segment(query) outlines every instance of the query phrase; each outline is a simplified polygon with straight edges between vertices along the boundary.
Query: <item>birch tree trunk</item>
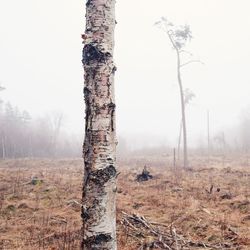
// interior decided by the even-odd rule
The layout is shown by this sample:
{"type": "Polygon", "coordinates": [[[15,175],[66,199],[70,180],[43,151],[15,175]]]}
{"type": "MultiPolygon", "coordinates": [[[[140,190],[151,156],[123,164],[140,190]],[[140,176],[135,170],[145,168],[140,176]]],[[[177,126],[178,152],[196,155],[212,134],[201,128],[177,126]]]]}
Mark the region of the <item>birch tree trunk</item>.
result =
{"type": "Polygon", "coordinates": [[[82,61],[84,68],[84,95],[86,108],[85,113],[85,136],[83,148],[84,166],[83,201],[82,213],[83,229],[83,238],[81,248],[85,250],[103,249],[107,250],[109,249],[116,250],[116,209],[115,205],[116,183],[117,172],[116,169],[116,146],[115,123],[114,77],[116,69],[113,60],[115,17],[115,0],[88,0],[86,4],[86,27],[85,34],[82,35],[84,46],[83,50],[82,61]]]}
{"type": "Polygon", "coordinates": [[[177,58],[177,75],[179,87],[181,100],[181,107],[182,119],[183,137],[183,150],[184,164],[184,168],[188,168],[188,159],[187,144],[187,140],[186,123],[185,105],[185,103],[183,89],[182,81],[181,76],[180,67],[181,69],[180,55],[179,51],[177,47],[174,48],[176,48],[177,58]]]}

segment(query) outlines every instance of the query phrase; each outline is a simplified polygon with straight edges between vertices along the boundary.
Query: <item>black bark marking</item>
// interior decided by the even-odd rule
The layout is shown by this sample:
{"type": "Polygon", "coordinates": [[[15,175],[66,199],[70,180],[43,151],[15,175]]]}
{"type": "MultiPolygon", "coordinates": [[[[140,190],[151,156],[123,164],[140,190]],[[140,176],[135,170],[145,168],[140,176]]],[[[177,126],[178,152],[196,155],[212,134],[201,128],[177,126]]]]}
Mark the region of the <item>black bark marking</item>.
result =
{"type": "Polygon", "coordinates": [[[84,240],[84,245],[88,248],[86,249],[91,249],[95,250],[99,249],[103,249],[102,246],[107,244],[104,243],[107,243],[113,240],[112,239],[112,238],[110,234],[99,234],[94,236],[88,237],[88,238],[84,240]]]}
{"type": "Polygon", "coordinates": [[[116,106],[115,104],[111,102],[111,103],[108,104],[109,111],[115,110],[116,106]]]}
{"type": "Polygon", "coordinates": [[[114,129],[114,112],[116,111],[112,110],[111,115],[111,130],[113,133],[114,129]]]}
{"type": "Polygon", "coordinates": [[[103,169],[102,169],[89,173],[88,180],[94,182],[96,184],[100,184],[98,185],[102,186],[111,179],[115,177],[117,172],[114,166],[113,165],[109,165],[109,166],[103,169]]]}
{"type": "Polygon", "coordinates": [[[98,245],[102,244],[103,242],[107,242],[111,241],[112,238],[110,234],[100,234],[96,236],[95,235],[95,239],[94,243],[98,245]]]}
{"type": "Polygon", "coordinates": [[[88,221],[86,220],[90,219],[90,217],[87,209],[85,208],[83,207],[85,206],[82,206],[81,213],[81,217],[84,221],[88,221]]]}
{"type": "Polygon", "coordinates": [[[91,4],[92,0],[87,0],[86,5],[87,7],[91,4]]]}
{"type": "Polygon", "coordinates": [[[91,91],[86,87],[85,86],[83,91],[84,95],[84,98],[86,106],[86,110],[85,114],[86,112],[85,123],[85,131],[87,130],[89,119],[91,114],[90,105],[90,95],[91,91]]]}
{"type": "Polygon", "coordinates": [[[114,114],[116,106],[115,104],[111,102],[108,106],[109,107],[109,111],[111,115],[111,131],[114,131],[114,114]]]}
{"type": "Polygon", "coordinates": [[[91,92],[87,87],[84,87],[83,91],[84,95],[85,103],[88,97],[91,92]]]}
{"type": "Polygon", "coordinates": [[[104,53],[99,50],[94,45],[90,44],[86,44],[83,49],[82,56],[82,61],[83,65],[89,65],[90,63],[97,62],[102,62],[102,63],[106,62],[109,57],[111,57],[111,54],[108,52],[104,53]]]}
{"type": "Polygon", "coordinates": [[[107,85],[108,89],[107,93],[107,97],[111,96],[110,95],[110,90],[111,84],[108,80],[107,85]]]}
{"type": "Polygon", "coordinates": [[[116,70],[117,72],[117,67],[115,65],[112,70],[112,74],[115,74],[116,70]]]}

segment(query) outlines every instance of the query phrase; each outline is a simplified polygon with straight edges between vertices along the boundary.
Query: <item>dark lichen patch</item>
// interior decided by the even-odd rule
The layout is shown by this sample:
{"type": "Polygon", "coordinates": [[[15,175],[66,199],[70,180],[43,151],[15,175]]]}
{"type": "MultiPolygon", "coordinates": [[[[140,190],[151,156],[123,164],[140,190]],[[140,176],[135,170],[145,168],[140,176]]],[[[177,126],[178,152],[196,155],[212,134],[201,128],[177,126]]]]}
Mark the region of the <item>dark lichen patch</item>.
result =
{"type": "Polygon", "coordinates": [[[109,110],[111,113],[114,109],[115,111],[116,105],[112,102],[110,102],[108,105],[109,110]]]}
{"type": "Polygon", "coordinates": [[[112,74],[115,74],[116,70],[117,72],[117,67],[115,65],[112,69],[112,74]]]}
{"type": "Polygon", "coordinates": [[[114,166],[113,165],[109,165],[109,166],[103,169],[98,170],[90,173],[88,177],[89,181],[91,181],[95,183],[96,184],[103,185],[111,179],[115,177],[117,172],[114,166]]]}
{"type": "Polygon", "coordinates": [[[83,65],[89,65],[90,63],[97,62],[106,62],[111,55],[109,52],[104,53],[97,48],[92,44],[86,44],[83,49],[82,57],[82,61],[83,65]]]}
{"type": "Polygon", "coordinates": [[[88,214],[88,209],[87,209],[83,206],[82,205],[81,212],[81,219],[82,217],[83,221],[88,221],[86,220],[90,219],[89,212],[88,214]]]}
{"type": "Polygon", "coordinates": [[[88,238],[84,240],[84,245],[88,247],[88,249],[103,249],[102,247],[105,245],[107,245],[107,243],[112,241],[112,238],[110,234],[99,234],[94,236],[88,237],[88,238]]]}
{"type": "Polygon", "coordinates": [[[98,245],[102,244],[103,242],[107,242],[111,241],[112,238],[110,234],[100,234],[96,236],[95,235],[95,239],[94,243],[98,245]]]}
{"type": "Polygon", "coordinates": [[[111,115],[111,127],[110,125],[111,129],[112,133],[114,130],[114,116],[116,105],[115,104],[111,102],[111,104],[110,102],[108,106],[109,110],[109,111],[111,115]]]}
{"type": "Polygon", "coordinates": [[[89,99],[87,99],[89,95],[91,92],[87,87],[84,87],[83,91],[84,95],[84,99],[87,100],[89,99]]]}
{"type": "Polygon", "coordinates": [[[86,5],[87,7],[91,4],[92,0],[87,0],[86,5]]]}
{"type": "Polygon", "coordinates": [[[85,115],[86,113],[85,119],[86,123],[85,121],[85,132],[87,129],[89,124],[88,124],[90,119],[91,122],[90,116],[91,114],[90,104],[91,102],[91,91],[86,87],[85,86],[83,91],[84,95],[84,98],[86,107],[85,110],[85,115]]]}

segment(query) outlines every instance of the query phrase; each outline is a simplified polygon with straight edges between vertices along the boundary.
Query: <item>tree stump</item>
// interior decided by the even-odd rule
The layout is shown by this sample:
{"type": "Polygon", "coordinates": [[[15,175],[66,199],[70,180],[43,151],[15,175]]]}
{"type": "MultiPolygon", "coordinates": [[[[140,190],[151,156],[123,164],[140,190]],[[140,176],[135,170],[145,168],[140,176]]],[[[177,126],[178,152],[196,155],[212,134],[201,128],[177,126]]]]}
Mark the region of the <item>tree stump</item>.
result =
{"type": "Polygon", "coordinates": [[[153,177],[147,169],[146,165],[145,165],[143,170],[142,173],[137,175],[136,180],[136,181],[140,182],[145,181],[147,181],[153,178],[153,177]]]}

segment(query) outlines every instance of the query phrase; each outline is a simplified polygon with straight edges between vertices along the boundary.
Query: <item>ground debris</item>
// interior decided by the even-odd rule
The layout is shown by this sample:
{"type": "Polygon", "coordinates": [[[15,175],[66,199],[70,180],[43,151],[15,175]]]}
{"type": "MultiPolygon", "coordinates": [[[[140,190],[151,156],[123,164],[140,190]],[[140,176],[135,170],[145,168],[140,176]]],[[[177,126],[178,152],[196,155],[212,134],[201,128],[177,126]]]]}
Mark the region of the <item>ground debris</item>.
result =
{"type": "Polygon", "coordinates": [[[177,250],[181,249],[185,250],[194,249],[208,249],[212,250],[219,249],[235,249],[235,245],[231,242],[221,242],[217,244],[214,244],[192,240],[180,234],[174,226],[173,224],[169,225],[165,225],[160,223],[152,222],[149,221],[143,216],[132,214],[132,215],[122,212],[122,218],[120,221],[122,227],[127,234],[127,236],[137,241],[138,245],[138,250],[151,249],[160,249],[177,250]]]}
{"type": "Polygon", "coordinates": [[[34,178],[33,176],[29,184],[34,185],[39,185],[43,183],[44,181],[43,180],[38,178],[39,177],[34,176],[34,178]]]}
{"type": "Polygon", "coordinates": [[[226,192],[228,193],[225,193],[220,196],[222,200],[223,199],[232,199],[233,197],[231,193],[230,192],[226,192]]]}
{"type": "Polygon", "coordinates": [[[83,205],[79,202],[75,200],[68,200],[70,201],[66,201],[68,202],[66,203],[68,207],[70,207],[76,211],[80,211],[82,206],[83,205]]]}
{"type": "Polygon", "coordinates": [[[137,175],[136,180],[136,181],[140,182],[144,181],[148,181],[148,180],[153,178],[153,177],[147,169],[146,165],[145,165],[143,170],[142,173],[137,175]]]}

